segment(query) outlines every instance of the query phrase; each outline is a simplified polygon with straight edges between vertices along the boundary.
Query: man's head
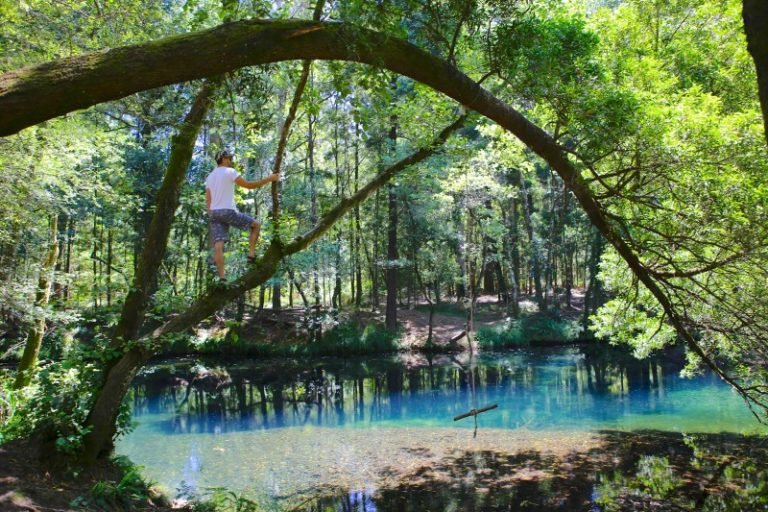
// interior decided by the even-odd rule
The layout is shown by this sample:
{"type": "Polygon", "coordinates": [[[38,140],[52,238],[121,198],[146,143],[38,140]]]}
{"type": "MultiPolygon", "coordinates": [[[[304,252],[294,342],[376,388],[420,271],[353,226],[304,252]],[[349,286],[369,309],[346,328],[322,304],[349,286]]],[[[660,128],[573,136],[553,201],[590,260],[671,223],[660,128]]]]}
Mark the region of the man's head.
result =
{"type": "Polygon", "coordinates": [[[227,150],[221,150],[216,153],[215,158],[217,165],[231,165],[233,161],[233,155],[231,151],[227,150]]]}

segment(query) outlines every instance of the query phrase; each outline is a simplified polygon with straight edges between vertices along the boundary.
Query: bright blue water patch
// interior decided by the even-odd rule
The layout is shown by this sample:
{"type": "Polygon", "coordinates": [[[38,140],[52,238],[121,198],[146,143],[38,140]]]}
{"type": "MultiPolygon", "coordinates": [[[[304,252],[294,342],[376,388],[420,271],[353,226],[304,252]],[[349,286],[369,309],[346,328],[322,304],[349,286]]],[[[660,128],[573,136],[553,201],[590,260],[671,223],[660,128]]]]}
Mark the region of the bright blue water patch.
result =
{"type": "Polygon", "coordinates": [[[527,351],[479,356],[474,362],[444,360],[431,366],[408,367],[395,360],[324,360],[307,367],[285,362],[279,365],[274,362],[232,365],[213,370],[214,365],[198,366],[196,379],[190,363],[156,366],[138,377],[134,386],[134,418],[167,434],[230,432],[313,425],[326,427],[415,426],[475,426],[472,417],[454,424],[452,417],[494,403],[499,407],[478,417],[482,426],[493,428],[547,430],[576,430],[653,428],[662,430],[712,432],[727,431],[741,433],[759,431],[760,426],[738,395],[712,374],[683,380],[679,375],[679,366],[659,361],[637,361],[625,357],[607,361],[574,348],[543,351],[527,351]]]}

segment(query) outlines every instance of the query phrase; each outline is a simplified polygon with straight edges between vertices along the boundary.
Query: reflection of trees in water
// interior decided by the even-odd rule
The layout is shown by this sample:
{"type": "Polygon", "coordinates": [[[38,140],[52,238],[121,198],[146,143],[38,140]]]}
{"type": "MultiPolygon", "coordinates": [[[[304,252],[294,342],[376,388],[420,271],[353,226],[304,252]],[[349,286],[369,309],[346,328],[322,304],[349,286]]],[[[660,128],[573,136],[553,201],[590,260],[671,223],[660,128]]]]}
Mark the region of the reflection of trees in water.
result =
{"type": "Polygon", "coordinates": [[[329,362],[311,368],[275,364],[255,367],[231,366],[205,378],[182,366],[160,366],[136,379],[133,389],[134,415],[176,412],[177,416],[172,425],[174,432],[205,432],[308,425],[339,426],[348,422],[398,420],[418,409],[424,418],[450,418],[453,411],[446,411],[437,403],[449,397],[458,414],[474,407],[473,403],[489,403],[499,400],[510,400],[518,410],[512,412],[511,427],[522,426],[533,419],[536,411],[555,415],[558,408],[569,408],[576,414],[596,414],[608,417],[619,412],[595,405],[601,396],[622,396],[638,390],[648,401],[664,392],[663,377],[674,373],[680,368],[652,359],[641,362],[617,352],[606,356],[605,347],[572,349],[555,356],[521,352],[482,361],[467,372],[456,365],[431,365],[420,367],[407,367],[392,361],[329,362]],[[530,392],[535,387],[546,389],[544,395],[530,392]]]}

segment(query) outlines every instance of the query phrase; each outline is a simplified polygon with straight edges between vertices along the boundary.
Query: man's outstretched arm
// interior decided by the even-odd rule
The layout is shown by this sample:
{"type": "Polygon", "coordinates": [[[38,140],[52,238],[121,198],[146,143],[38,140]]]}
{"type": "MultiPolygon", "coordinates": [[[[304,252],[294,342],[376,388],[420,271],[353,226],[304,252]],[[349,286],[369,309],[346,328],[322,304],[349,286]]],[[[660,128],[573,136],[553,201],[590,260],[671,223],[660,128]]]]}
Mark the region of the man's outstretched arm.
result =
{"type": "Polygon", "coordinates": [[[261,180],[255,181],[251,181],[245,180],[242,176],[238,176],[234,182],[241,187],[248,189],[254,189],[265,185],[279,179],[279,173],[274,173],[268,177],[261,180]]]}

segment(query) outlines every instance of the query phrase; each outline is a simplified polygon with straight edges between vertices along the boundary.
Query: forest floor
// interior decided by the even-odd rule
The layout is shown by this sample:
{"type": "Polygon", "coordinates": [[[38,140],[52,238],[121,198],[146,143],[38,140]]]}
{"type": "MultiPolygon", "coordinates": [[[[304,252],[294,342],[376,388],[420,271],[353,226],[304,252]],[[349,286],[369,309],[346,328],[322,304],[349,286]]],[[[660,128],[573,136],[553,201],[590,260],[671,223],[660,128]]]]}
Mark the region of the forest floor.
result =
{"type": "MultiPolygon", "coordinates": [[[[464,305],[451,300],[446,300],[437,306],[433,319],[432,345],[427,345],[429,330],[429,305],[424,301],[407,306],[401,304],[398,310],[398,322],[403,332],[398,344],[403,351],[453,352],[467,350],[467,340],[465,334],[467,327],[467,312],[464,305]]],[[[287,307],[277,312],[267,308],[246,313],[245,326],[240,333],[246,339],[262,338],[271,343],[293,343],[306,338],[306,333],[299,328],[301,316],[305,314],[304,309],[287,307]]],[[[500,327],[508,321],[509,315],[506,305],[500,302],[496,295],[482,295],[477,298],[474,315],[473,328],[475,332],[483,328],[500,327]]],[[[339,318],[340,322],[350,321],[362,325],[377,323],[383,325],[385,320],[384,311],[356,310],[343,310],[339,318]]],[[[568,321],[580,320],[583,313],[584,289],[574,289],[569,307],[561,300],[558,315],[561,320],[568,321]]],[[[532,296],[520,296],[519,305],[523,317],[537,315],[538,308],[532,296]]],[[[209,336],[217,327],[200,329],[197,336],[209,336]]]]}
{"type": "MultiPolygon", "coordinates": [[[[0,444],[0,511],[59,512],[81,510],[121,510],[124,506],[119,502],[131,493],[137,496],[143,493],[144,489],[128,487],[130,479],[124,478],[123,470],[111,461],[101,461],[88,468],[75,471],[54,462],[45,452],[53,450],[53,446],[42,443],[37,439],[19,439],[0,444]],[[95,502],[93,490],[99,486],[103,490],[98,494],[100,502],[95,502]]],[[[134,504],[132,510],[164,512],[172,509],[163,496],[156,494],[151,500],[147,498],[134,504]]]]}
{"type": "MultiPolygon", "coordinates": [[[[398,310],[398,319],[404,330],[401,346],[404,350],[419,350],[424,348],[429,332],[429,312],[428,305],[422,304],[415,308],[402,308],[398,310]]],[[[467,315],[462,310],[461,314],[455,314],[435,313],[433,320],[433,344],[437,347],[450,348],[451,341],[465,333],[467,325],[467,315]]],[[[483,328],[503,325],[507,320],[509,315],[504,304],[499,302],[495,295],[482,295],[477,299],[473,325],[475,331],[483,328]]],[[[573,320],[579,319],[583,311],[584,295],[583,290],[573,290],[571,307],[561,307],[562,319],[573,320]]],[[[531,297],[524,297],[519,302],[519,306],[523,314],[533,314],[537,312],[537,306],[531,297]]],[[[465,342],[466,338],[457,340],[465,342]]]]}

